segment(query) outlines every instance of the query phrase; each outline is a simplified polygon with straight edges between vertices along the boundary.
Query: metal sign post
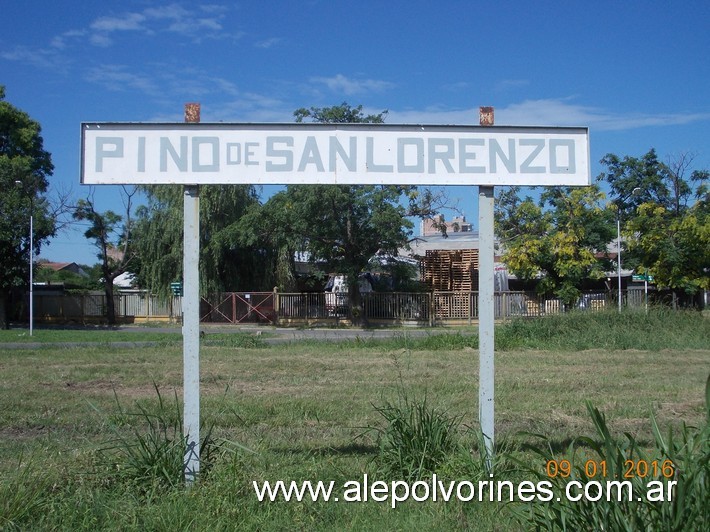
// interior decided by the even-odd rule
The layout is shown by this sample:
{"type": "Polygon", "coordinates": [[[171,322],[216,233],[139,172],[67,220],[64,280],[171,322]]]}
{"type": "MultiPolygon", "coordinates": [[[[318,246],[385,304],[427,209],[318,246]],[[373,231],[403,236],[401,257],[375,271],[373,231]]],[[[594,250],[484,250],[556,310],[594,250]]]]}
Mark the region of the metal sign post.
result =
{"type": "MultiPolygon", "coordinates": [[[[494,298],[495,280],[494,266],[495,262],[494,249],[494,186],[480,186],[478,199],[479,215],[479,277],[478,298],[479,320],[479,421],[485,450],[487,469],[492,472],[494,452],[494,383],[495,379],[494,364],[494,352],[495,336],[494,332],[495,306],[494,298]]],[[[494,122],[494,110],[490,107],[481,107],[479,121],[482,126],[492,126],[494,122]]]]}
{"type": "Polygon", "coordinates": [[[479,210],[479,288],[478,292],[479,318],[479,419],[485,447],[486,461],[489,471],[492,466],[492,460],[494,453],[494,289],[494,187],[486,186],[480,186],[478,200],[479,210]]]}
{"type": "MultiPolygon", "coordinates": [[[[200,226],[199,219],[199,185],[185,185],[184,190],[183,281],[183,322],[182,326],[183,338],[183,433],[186,443],[186,449],[183,462],[185,480],[189,485],[198,478],[200,466],[200,380],[199,310],[200,298],[199,275],[200,226]]],[[[186,121],[199,122],[199,104],[187,104],[185,110],[186,121]]]]}
{"type": "Polygon", "coordinates": [[[182,326],[183,340],[183,380],[184,418],[183,429],[187,444],[184,460],[185,480],[189,483],[193,482],[199,473],[200,427],[200,396],[199,367],[200,363],[199,326],[199,186],[185,186],[184,195],[184,243],[183,272],[183,322],[182,326]]]}

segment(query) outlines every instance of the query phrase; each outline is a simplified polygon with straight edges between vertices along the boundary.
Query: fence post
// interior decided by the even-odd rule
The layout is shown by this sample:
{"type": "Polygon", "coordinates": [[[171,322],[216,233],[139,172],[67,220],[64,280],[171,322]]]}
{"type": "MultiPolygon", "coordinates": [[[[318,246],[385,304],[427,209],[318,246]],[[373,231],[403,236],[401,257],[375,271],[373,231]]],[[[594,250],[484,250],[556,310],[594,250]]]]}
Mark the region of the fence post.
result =
{"type": "Polygon", "coordinates": [[[434,317],[435,309],[435,304],[434,291],[427,293],[429,310],[429,324],[430,326],[434,326],[435,322],[435,315],[434,317]]]}
{"type": "Polygon", "coordinates": [[[274,325],[279,325],[280,305],[280,295],[278,291],[278,287],[275,286],[273,289],[273,303],[275,316],[274,317],[274,325]]]}

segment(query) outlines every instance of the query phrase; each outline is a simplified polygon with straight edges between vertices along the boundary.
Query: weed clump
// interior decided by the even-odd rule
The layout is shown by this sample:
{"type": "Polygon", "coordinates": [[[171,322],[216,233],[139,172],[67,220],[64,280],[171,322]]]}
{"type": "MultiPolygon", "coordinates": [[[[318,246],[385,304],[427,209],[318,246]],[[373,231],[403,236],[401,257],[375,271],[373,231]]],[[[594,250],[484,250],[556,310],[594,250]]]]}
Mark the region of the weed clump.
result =
{"type": "MultiPolygon", "coordinates": [[[[125,410],[116,396],[118,412],[108,418],[114,437],[105,444],[98,452],[101,461],[115,480],[137,487],[141,492],[149,492],[176,487],[184,483],[187,438],[183,434],[183,421],[182,410],[176,394],[172,404],[165,400],[154,382],[158,402],[155,410],[137,402],[135,411],[125,410]]],[[[207,474],[214,460],[220,444],[212,437],[212,428],[210,425],[201,439],[200,448],[201,475],[207,474]]]]}
{"type": "Polygon", "coordinates": [[[374,429],[378,432],[380,443],[379,454],[377,458],[378,464],[385,476],[410,481],[416,481],[431,475],[455,453],[460,450],[458,432],[461,422],[461,416],[453,416],[428,404],[426,397],[422,400],[410,398],[404,393],[400,393],[399,401],[395,403],[387,402],[383,405],[374,408],[386,422],[386,427],[374,429]]]}

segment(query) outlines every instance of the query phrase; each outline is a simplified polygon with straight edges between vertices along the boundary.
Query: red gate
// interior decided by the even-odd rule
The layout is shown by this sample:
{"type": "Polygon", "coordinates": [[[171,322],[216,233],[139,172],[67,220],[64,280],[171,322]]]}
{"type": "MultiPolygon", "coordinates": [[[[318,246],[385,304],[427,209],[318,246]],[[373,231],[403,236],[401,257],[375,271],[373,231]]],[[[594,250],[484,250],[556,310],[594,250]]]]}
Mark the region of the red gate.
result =
{"type": "Polygon", "coordinates": [[[262,323],[275,324],[276,316],[274,305],[274,292],[229,292],[201,299],[200,321],[205,322],[239,324],[237,323],[262,323]]]}

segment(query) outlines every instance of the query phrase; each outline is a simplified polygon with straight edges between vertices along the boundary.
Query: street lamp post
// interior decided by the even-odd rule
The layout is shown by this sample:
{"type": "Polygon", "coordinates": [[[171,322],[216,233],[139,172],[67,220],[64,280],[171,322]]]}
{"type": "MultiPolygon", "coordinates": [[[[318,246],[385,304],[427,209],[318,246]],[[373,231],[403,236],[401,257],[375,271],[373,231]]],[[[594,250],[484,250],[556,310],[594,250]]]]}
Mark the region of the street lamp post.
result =
{"type": "MultiPolygon", "coordinates": [[[[30,204],[30,213],[29,220],[30,224],[29,231],[29,335],[33,337],[33,318],[34,312],[33,305],[34,301],[33,294],[33,219],[33,198],[31,193],[28,193],[30,204]]],[[[20,187],[24,184],[18,180],[14,183],[20,187]]]]}
{"type": "Polygon", "coordinates": [[[618,312],[621,313],[622,311],[622,293],[621,270],[621,245],[620,222],[620,211],[617,210],[617,269],[618,291],[618,312]]]}
{"type": "Polygon", "coordinates": [[[621,217],[621,213],[620,206],[632,196],[636,195],[641,191],[641,187],[636,187],[622,199],[617,200],[617,214],[616,218],[617,224],[617,269],[618,291],[618,312],[622,313],[622,292],[621,269],[622,262],[621,239],[620,225],[621,217]]]}
{"type": "Polygon", "coordinates": [[[33,205],[32,198],[30,201],[30,210],[29,251],[29,335],[33,337],[33,321],[34,311],[33,306],[34,301],[33,292],[33,287],[34,283],[33,278],[33,205]]]}

